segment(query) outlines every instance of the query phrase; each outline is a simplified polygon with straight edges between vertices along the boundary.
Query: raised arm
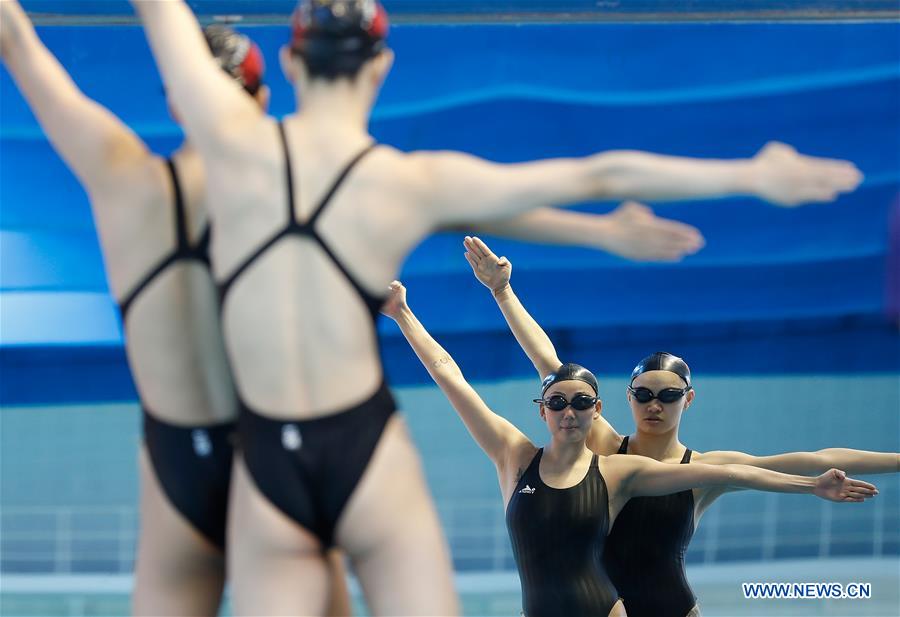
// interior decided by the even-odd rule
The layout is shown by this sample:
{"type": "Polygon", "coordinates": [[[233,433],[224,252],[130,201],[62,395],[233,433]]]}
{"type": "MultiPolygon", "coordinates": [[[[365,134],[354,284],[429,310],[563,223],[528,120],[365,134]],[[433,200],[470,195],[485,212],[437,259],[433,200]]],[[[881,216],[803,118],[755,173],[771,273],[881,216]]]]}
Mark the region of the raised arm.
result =
{"type": "Polygon", "coordinates": [[[106,109],[84,95],[57,60],[43,44],[17,0],[3,0],[0,4],[0,53],[6,66],[53,146],[89,192],[94,194],[110,186],[119,186],[144,167],[152,158],[145,145],[128,127],[106,109]]]}
{"type": "Polygon", "coordinates": [[[406,288],[396,280],[391,284],[390,297],[381,311],[396,322],[407,340],[435,382],[442,390],[478,444],[498,468],[504,467],[517,447],[529,442],[527,438],[511,423],[491,410],[469,384],[452,358],[427,331],[410,309],[406,301],[406,288]]]}
{"type": "Polygon", "coordinates": [[[537,370],[539,379],[558,369],[562,363],[559,358],[552,342],[540,326],[526,310],[513,291],[510,282],[512,265],[506,257],[497,257],[481,239],[467,236],[463,242],[466,249],[465,257],[477,279],[491,291],[505,319],[516,339],[537,370]]]}
{"type": "Polygon", "coordinates": [[[213,154],[222,141],[234,135],[242,135],[256,126],[263,113],[259,106],[241,90],[240,86],[223,71],[214,59],[195,17],[183,0],[130,0],[143,23],[152,50],[169,95],[184,123],[185,131],[203,152],[213,154]]]}
{"type": "Polygon", "coordinates": [[[735,451],[717,451],[704,453],[698,457],[698,461],[707,464],[733,464],[748,465],[785,473],[809,475],[822,473],[832,468],[841,469],[851,474],[876,474],[900,472],[900,453],[885,453],[839,448],[830,448],[812,452],[796,452],[767,456],[757,456],[735,451]]]}
{"type": "Polygon", "coordinates": [[[512,218],[453,226],[459,231],[489,234],[536,243],[580,246],[605,251],[623,258],[638,261],[677,261],[700,250],[704,245],[704,239],[697,228],[680,222],[656,216],[650,208],[636,202],[625,202],[608,214],[594,214],[570,211],[557,208],[540,208],[512,218]]]}
{"type": "Polygon", "coordinates": [[[514,164],[497,164],[465,154],[448,152],[418,153],[413,156],[417,174],[425,179],[436,225],[488,220],[511,216],[544,206],[563,205],[601,199],[673,200],[707,198],[734,195],[752,195],[782,206],[795,206],[803,203],[832,201],[842,192],[854,190],[863,177],[851,162],[803,156],[785,144],[773,143],[766,146],[753,159],[735,160],[692,159],[631,151],[610,151],[579,159],[554,159],[514,164]]]}
{"type": "MultiPolygon", "coordinates": [[[[497,257],[483,241],[476,237],[466,237],[464,241],[466,252],[466,257],[477,279],[491,291],[510,329],[538,372],[539,379],[558,369],[562,364],[551,341],[545,332],[523,306],[513,291],[510,282],[512,264],[504,257],[497,257]]],[[[604,456],[617,452],[623,438],[602,416],[593,423],[587,439],[587,446],[593,451],[604,456]]]]}
{"type": "Polygon", "coordinates": [[[665,464],[646,457],[619,455],[609,458],[615,467],[624,469],[622,488],[626,496],[657,496],[695,488],[728,487],[787,493],[811,493],[823,499],[839,502],[860,502],[877,494],[877,490],[874,485],[847,477],[843,471],[831,469],[817,477],[785,474],[761,468],[744,465],[708,465],[697,463],[686,465],[665,464]]]}

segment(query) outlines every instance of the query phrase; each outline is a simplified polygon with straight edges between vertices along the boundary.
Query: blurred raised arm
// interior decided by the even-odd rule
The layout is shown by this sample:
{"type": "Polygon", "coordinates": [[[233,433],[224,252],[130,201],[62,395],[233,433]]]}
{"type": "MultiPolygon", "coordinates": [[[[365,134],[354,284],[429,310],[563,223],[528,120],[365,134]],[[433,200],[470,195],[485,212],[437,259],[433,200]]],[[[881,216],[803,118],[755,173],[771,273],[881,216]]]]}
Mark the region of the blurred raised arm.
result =
{"type": "Polygon", "coordinates": [[[117,188],[139,177],[153,157],[144,144],[130,129],[108,110],[84,95],[63,67],[41,41],[17,0],[1,0],[0,5],[0,53],[6,66],[48,138],[56,150],[90,193],[95,194],[108,188],[117,188]]]}
{"type": "Polygon", "coordinates": [[[243,136],[252,129],[264,114],[260,107],[242,91],[241,87],[223,71],[215,60],[204,38],[196,18],[183,0],[130,0],[142,22],[155,59],[170,97],[184,124],[185,131],[205,154],[215,154],[217,146],[235,136],[243,136]]]}

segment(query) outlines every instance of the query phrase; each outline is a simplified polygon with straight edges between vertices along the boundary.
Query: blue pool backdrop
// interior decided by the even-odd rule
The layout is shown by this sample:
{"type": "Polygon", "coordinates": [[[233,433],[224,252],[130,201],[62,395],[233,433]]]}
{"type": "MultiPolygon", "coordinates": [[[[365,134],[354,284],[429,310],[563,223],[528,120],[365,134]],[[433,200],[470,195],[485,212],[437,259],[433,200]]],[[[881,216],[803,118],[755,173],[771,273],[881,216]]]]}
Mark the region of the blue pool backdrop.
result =
{"type": "MultiPolygon", "coordinates": [[[[677,264],[636,264],[586,249],[537,246],[490,238],[491,247],[513,260],[516,291],[557,344],[561,357],[593,367],[601,376],[607,415],[623,434],[633,427],[623,397],[625,379],[638,358],[660,348],[685,356],[694,371],[699,398],[683,423],[683,440],[697,450],[734,449],[763,453],[837,446],[900,451],[900,345],[896,317],[886,313],[889,266],[888,222],[900,181],[900,23],[408,23],[399,18],[389,40],[398,57],[374,113],[371,130],[379,140],[405,150],[454,148],[499,161],[588,154],[599,150],[624,148],[703,157],[750,157],[770,139],[788,142],[807,154],[853,160],[867,176],[859,190],[830,204],[783,210],[750,198],[653,205],[660,214],[699,226],[708,241],[705,250],[677,264]]],[[[124,356],[119,320],[106,281],[86,195],[52,150],[5,71],[0,71],[0,405],[0,496],[2,500],[3,572],[129,572],[133,550],[138,412],[124,356]]],[[[387,371],[412,426],[460,570],[509,570],[512,565],[493,468],[475,446],[392,323],[380,327],[387,371]]],[[[536,440],[545,437],[530,403],[537,380],[486,290],[472,277],[457,233],[431,236],[409,257],[402,273],[414,309],[498,411],[515,420],[536,440]]],[[[795,496],[732,495],[704,518],[689,556],[690,562],[900,554],[900,482],[883,476],[880,498],[859,506],[838,507],[795,496]]],[[[86,92],[127,121],[158,153],[169,153],[182,137],[168,115],[159,79],[139,27],[41,26],[38,33],[86,92]]],[[[246,27],[265,52],[274,115],[289,113],[294,96],[278,70],[277,51],[288,35],[285,26],[246,27]]],[[[78,3],[92,12],[127,12],[125,2],[78,3]]],[[[68,11],[70,3],[32,1],[25,7],[49,13],[68,11]]],[[[258,11],[285,11],[286,2],[258,2],[258,11]]],[[[617,204],[589,203],[578,208],[603,213],[617,204]]],[[[215,10],[247,10],[247,2],[222,3],[215,10]]],[[[396,10],[414,12],[422,2],[396,3],[396,10]]],[[[721,8],[722,2],[693,2],[699,7],[721,8]]],[[[517,8],[551,4],[519,2],[517,8]]],[[[648,12],[655,3],[634,3],[648,12]]]]}

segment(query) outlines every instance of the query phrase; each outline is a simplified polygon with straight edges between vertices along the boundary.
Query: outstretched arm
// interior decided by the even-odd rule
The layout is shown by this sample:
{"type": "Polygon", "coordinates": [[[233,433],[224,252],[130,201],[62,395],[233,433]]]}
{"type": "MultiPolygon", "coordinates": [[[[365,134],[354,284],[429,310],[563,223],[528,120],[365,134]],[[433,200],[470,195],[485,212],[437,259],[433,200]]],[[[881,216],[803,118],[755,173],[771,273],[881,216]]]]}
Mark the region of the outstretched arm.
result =
{"type": "Polygon", "coordinates": [[[143,23],[152,50],[164,82],[177,111],[183,119],[185,130],[201,149],[207,152],[215,152],[215,147],[233,135],[241,135],[253,127],[263,114],[259,106],[241,90],[240,86],[221,69],[214,59],[195,17],[183,0],[130,0],[143,23]]]}
{"type": "Polygon", "coordinates": [[[692,226],[676,221],[656,216],[650,208],[636,202],[625,202],[608,214],[592,214],[553,208],[541,208],[512,218],[453,226],[458,231],[488,234],[536,243],[579,246],[601,250],[628,259],[638,261],[677,261],[700,250],[704,245],[704,240],[699,230],[692,226]]]}
{"type": "Polygon", "coordinates": [[[847,477],[843,471],[832,469],[817,477],[811,477],[785,474],[747,465],[707,465],[699,463],[687,465],[666,464],[644,457],[617,455],[613,464],[617,467],[624,465],[626,470],[622,485],[628,496],[656,496],[696,488],[728,487],[787,493],[811,493],[823,499],[840,502],[860,502],[877,494],[877,490],[874,485],[847,477]]]}
{"type": "Polygon", "coordinates": [[[692,198],[696,199],[736,195],[751,195],[786,207],[804,203],[833,201],[839,193],[855,190],[863,177],[851,162],[804,156],[785,144],[773,143],[763,148],[752,160],[702,160],[632,151],[610,151],[579,159],[552,159],[514,164],[497,164],[465,154],[452,152],[417,153],[412,159],[417,165],[416,176],[422,178],[436,225],[481,221],[513,216],[542,206],[563,205],[599,199],[675,200],[692,198]]]}
{"type": "MultiPolygon", "coordinates": [[[[504,257],[498,258],[483,241],[476,237],[466,237],[464,241],[466,249],[466,258],[479,281],[490,289],[501,311],[516,339],[531,361],[538,373],[539,379],[558,369],[562,364],[550,339],[540,326],[528,312],[514,293],[510,283],[512,264],[504,257]]],[[[587,446],[593,451],[604,456],[617,452],[623,437],[601,416],[593,424],[587,440],[587,446]]]]}
{"type": "Polygon", "coordinates": [[[396,280],[390,286],[390,297],[381,311],[396,322],[407,340],[435,382],[445,394],[477,443],[498,467],[505,465],[514,448],[529,440],[508,421],[491,410],[469,384],[452,358],[427,331],[410,309],[406,302],[406,288],[396,280]]]}
{"type": "Polygon", "coordinates": [[[757,456],[735,451],[717,451],[704,453],[698,459],[706,464],[733,464],[748,465],[785,473],[804,474],[820,474],[832,468],[838,468],[852,474],[875,474],[900,472],[900,454],[874,452],[840,448],[831,448],[812,452],[797,452],[766,456],[757,456]]]}
{"type": "Polygon", "coordinates": [[[89,192],[93,194],[111,185],[118,186],[125,182],[153,158],[142,141],[123,123],[106,109],[88,98],[81,92],[65,70],[40,40],[17,0],[3,0],[0,4],[0,53],[6,66],[52,144],[89,192]]]}

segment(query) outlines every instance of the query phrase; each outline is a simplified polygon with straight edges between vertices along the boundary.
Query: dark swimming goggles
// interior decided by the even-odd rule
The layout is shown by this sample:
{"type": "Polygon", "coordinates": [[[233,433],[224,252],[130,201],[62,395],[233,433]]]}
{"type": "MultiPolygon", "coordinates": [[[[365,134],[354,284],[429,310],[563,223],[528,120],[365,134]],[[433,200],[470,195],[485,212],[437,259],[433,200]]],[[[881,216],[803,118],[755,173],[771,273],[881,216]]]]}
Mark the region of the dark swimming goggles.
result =
{"type": "Polygon", "coordinates": [[[675,402],[682,398],[686,393],[692,389],[690,385],[682,389],[674,388],[666,388],[655,394],[649,389],[644,387],[633,388],[629,384],[628,389],[637,401],[641,403],[647,403],[657,398],[662,403],[666,404],[675,402]]]}
{"type": "Polygon", "coordinates": [[[561,411],[570,406],[577,411],[584,411],[594,406],[599,398],[581,394],[577,394],[570,403],[563,395],[554,395],[547,399],[533,399],[533,402],[544,405],[553,411],[561,411]]]}

